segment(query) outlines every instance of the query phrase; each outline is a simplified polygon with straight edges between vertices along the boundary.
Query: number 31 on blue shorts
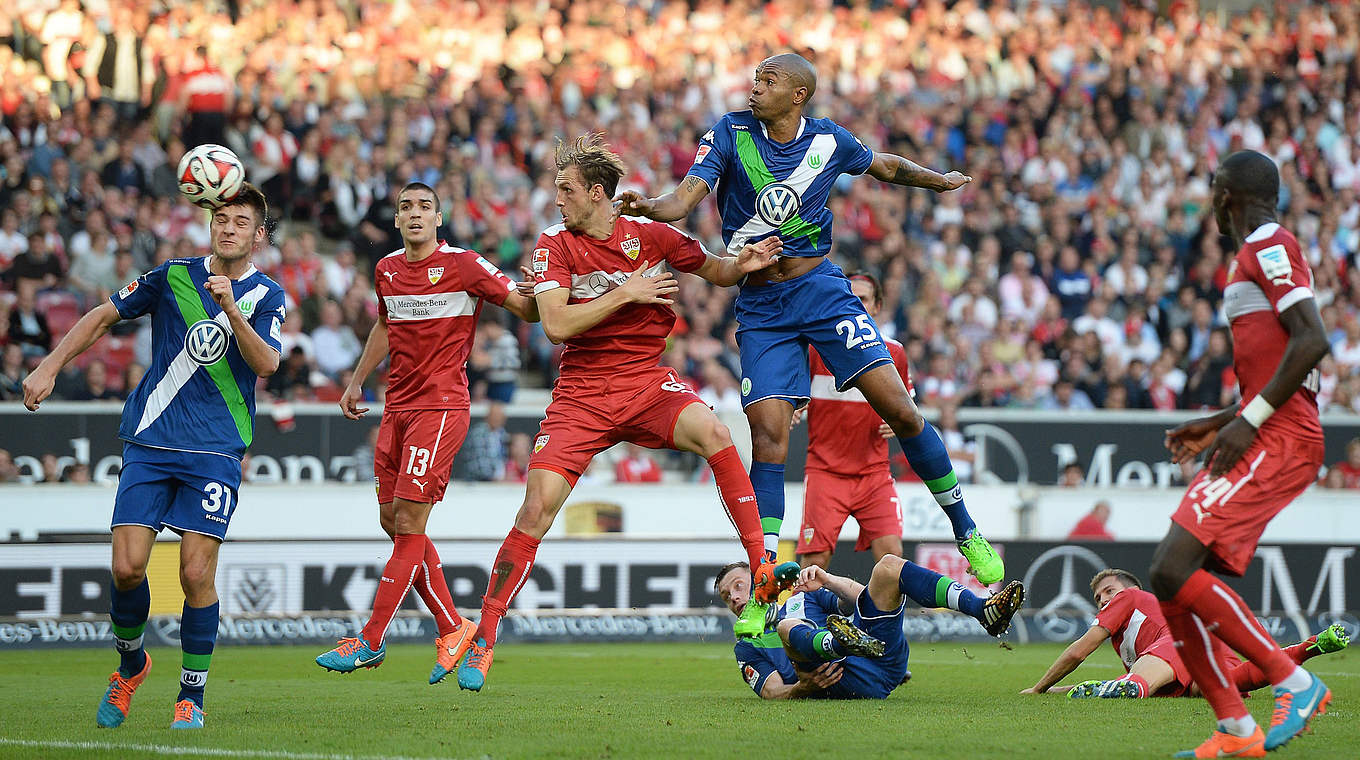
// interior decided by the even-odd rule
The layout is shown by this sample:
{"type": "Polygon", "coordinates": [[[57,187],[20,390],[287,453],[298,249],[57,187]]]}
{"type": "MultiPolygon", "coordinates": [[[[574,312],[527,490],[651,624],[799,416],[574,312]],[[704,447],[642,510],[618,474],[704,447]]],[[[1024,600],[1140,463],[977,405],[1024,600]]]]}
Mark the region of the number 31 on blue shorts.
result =
{"type": "Polygon", "coordinates": [[[125,442],[122,465],[112,519],[112,526],[127,525],[145,526],[157,532],[166,527],[178,533],[193,532],[223,540],[231,517],[237,506],[236,500],[241,478],[241,464],[238,460],[216,454],[158,449],[125,442]]]}

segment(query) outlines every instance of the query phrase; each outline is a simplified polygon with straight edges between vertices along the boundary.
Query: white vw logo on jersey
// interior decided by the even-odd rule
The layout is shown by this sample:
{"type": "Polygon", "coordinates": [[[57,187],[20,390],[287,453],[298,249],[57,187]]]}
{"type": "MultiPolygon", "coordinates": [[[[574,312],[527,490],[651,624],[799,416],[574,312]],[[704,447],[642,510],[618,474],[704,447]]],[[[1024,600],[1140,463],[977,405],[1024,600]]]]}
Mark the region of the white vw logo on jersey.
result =
{"type": "Polygon", "coordinates": [[[760,191],[756,201],[756,211],[760,218],[769,225],[777,227],[795,216],[799,210],[801,202],[797,192],[789,185],[776,182],[768,185],[760,191]]]}
{"type": "Polygon", "coordinates": [[[205,366],[210,365],[221,359],[226,352],[229,341],[229,334],[219,323],[210,319],[203,319],[191,325],[186,334],[185,347],[188,354],[196,363],[205,366]]]}

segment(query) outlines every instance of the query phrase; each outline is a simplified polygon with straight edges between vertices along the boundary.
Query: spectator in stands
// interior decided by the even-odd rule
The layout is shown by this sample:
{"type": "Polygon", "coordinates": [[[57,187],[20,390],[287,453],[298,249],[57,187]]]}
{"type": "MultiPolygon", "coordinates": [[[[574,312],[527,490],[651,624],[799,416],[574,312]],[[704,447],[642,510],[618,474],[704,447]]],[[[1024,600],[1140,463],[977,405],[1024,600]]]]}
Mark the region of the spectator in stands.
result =
{"type": "Polygon", "coordinates": [[[317,368],[333,380],[345,369],[352,367],[362,350],[362,346],[351,328],[343,322],[343,315],[339,304],[328,299],[321,308],[321,323],[311,334],[317,368]]]}
{"type": "Polygon", "coordinates": [[[1338,339],[1332,343],[1332,358],[1336,362],[1338,370],[1348,375],[1353,375],[1360,371],[1360,318],[1354,315],[1348,315],[1343,324],[1344,337],[1338,339]]]}
{"type": "Polygon", "coordinates": [[[42,478],[40,482],[50,484],[60,482],[62,473],[59,456],[52,452],[46,452],[40,456],[40,461],[42,478]]]}
{"type": "Polygon", "coordinates": [[[2,279],[17,290],[21,288],[20,283],[24,281],[35,283],[38,288],[46,289],[57,286],[64,276],[64,268],[61,262],[51,251],[43,234],[35,231],[28,236],[28,246],[27,250],[15,256],[2,279]]]}
{"type": "Polygon", "coordinates": [[[625,455],[615,463],[615,481],[621,483],[661,483],[663,476],[662,469],[650,453],[644,448],[632,443],[625,443],[625,455]]]}
{"type": "Polygon", "coordinates": [[[28,249],[28,239],[19,229],[20,220],[18,214],[11,208],[4,208],[0,213],[0,273],[10,269],[14,258],[28,249]]]}
{"type": "Polygon", "coordinates": [[[504,473],[509,454],[509,434],[506,429],[507,416],[503,404],[493,401],[488,407],[486,416],[471,426],[459,454],[464,463],[464,480],[489,482],[498,480],[504,473]]]}
{"type": "Polygon", "coordinates": [[[528,433],[515,433],[510,436],[509,452],[500,482],[523,483],[527,480],[527,472],[533,439],[528,433]]]}
{"type": "Polygon", "coordinates": [[[125,366],[122,372],[122,397],[126,398],[131,395],[145,374],[146,368],[135,361],[131,361],[125,366]]]}
{"type": "Polygon", "coordinates": [[[376,423],[369,426],[363,441],[355,449],[352,454],[355,470],[355,481],[366,484],[374,482],[375,464],[375,454],[378,443],[378,433],[379,427],[376,423]]]}
{"type": "Polygon", "coordinates": [[[39,359],[47,354],[51,349],[52,338],[45,316],[36,309],[36,300],[37,280],[21,279],[18,283],[15,301],[10,310],[7,336],[9,341],[19,345],[26,359],[39,359]]]}
{"type": "Polygon", "coordinates": [[[1082,411],[1094,409],[1095,407],[1090,398],[1084,391],[1077,389],[1071,378],[1063,376],[1059,378],[1054,385],[1050,394],[1042,399],[1040,403],[1040,408],[1046,410],[1075,411],[1082,411]]]}
{"type": "Polygon", "coordinates": [[[20,343],[11,342],[4,345],[3,351],[0,355],[0,401],[21,401],[23,397],[22,381],[28,374],[23,347],[20,343]]]}
{"type": "Polygon", "coordinates": [[[1219,408],[1224,405],[1225,392],[1230,395],[1235,387],[1235,380],[1228,377],[1232,370],[1232,355],[1227,328],[1217,328],[1210,334],[1205,351],[1198,361],[1193,364],[1182,399],[1182,408],[1197,409],[1219,408]]]}
{"type": "Polygon", "coordinates": [[[83,384],[76,390],[67,395],[67,399],[75,401],[112,400],[117,400],[121,398],[120,394],[110,388],[107,382],[107,368],[103,361],[96,359],[88,364],[83,374],[83,384]]]}
{"type": "Polygon", "coordinates": [[[266,391],[277,399],[296,399],[308,397],[311,393],[311,385],[310,378],[312,371],[305,352],[300,346],[294,346],[278,370],[266,380],[266,391]]]}
{"type": "Polygon", "coordinates": [[[1091,511],[1077,522],[1068,535],[1067,540],[1088,541],[1112,541],[1116,538],[1108,531],[1107,524],[1111,514],[1111,508],[1109,502],[1105,500],[1101,500],[1096,503],[1091,511]]]}
{"type": "Polygon", "coordinates": [[[1084,485],[1085,476],[1082,466],[1076,462],[1070,462],[1063,466],[1058,482],[1058,487],[1069,488],[1076,488],[1084,485]]]}
{"type": "Polygon", "coordinates": [[[12,455],[8,450],[0,448],[0,483],[14,483],[19,481],[19,472],[12,455]]]}
{"type": "Polygon", "coordinates": [[[521,358],[519,344],[514,335],[499,322],[492,318],[483,323],[478,331],[482,334],[476,339],[487,355],[487,363],[484,376],[487,382],[486,397],[494,403],[505,404],[512,402],[518,381],[521,358]]]}
{"type": "Polygon", "coordinates": [[[74,462],[64,467],[59,478],[59,482],[77,484],[89,484],[91,480],[89,468],[87,464],[78,462],[74,462]]]}
{"type": "Polygon", "coordinates": [[[1329,467],[1327,481],[1329,487],[1349,489],[1360,489],[1360,438],[1355,438],[1348,442],[1345,450],[1346,456],[1344,460],[1329,467]]]}

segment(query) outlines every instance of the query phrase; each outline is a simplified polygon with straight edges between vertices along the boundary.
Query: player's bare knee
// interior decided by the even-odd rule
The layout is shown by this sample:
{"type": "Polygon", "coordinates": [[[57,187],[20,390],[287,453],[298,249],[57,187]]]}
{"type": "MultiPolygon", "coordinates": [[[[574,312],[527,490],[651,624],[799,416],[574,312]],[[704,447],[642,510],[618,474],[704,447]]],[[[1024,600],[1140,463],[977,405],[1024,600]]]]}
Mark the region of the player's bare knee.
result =
{"type": "Polygon", "coordinates": [[[728,427],[715,416],[705,422],[701,438],[701,444],[703,448],[702,455],[706,458],[711,457],[725,450],[733,445],[732,439],[728,427]]]}
{"type": "Polygon", "coordinates": [[[180,569],[180,577],[182,589],[188,597],[204,593],[212,590],[214,585],[214,563],[205,560],[203,561],[190,561],[182,563],[180,569]]]}
{"type": "Polygon", "coordinates": [[[801,625],[808,625],[807,621],[795,618],[785,618],[778,623],[777,630],[782,640],[787,641],[793,629],[801,625]]]}
{"type": "Polygon", "coordinates": [[[924,429],[926,421],[913,405],[907,404],[896,408],[884,419],[899,437],[911,438],[919,435],[924,429]]]}
{"type": "Polygon", "coordinates": [[[553,519],[553,515],[542,500],[531,496],[525,500],[516,516],[514,525],[516,529],[535,538],[542,538],[551,526],[553,519]]]}
{"type": "Polygon", "coordinates": [[[895,584],[900,576],[902,569],[905,564],[905,560],[899,556],[888,554],[879,559],[873,569],[871,577],[890,580],[895,584]]]}
{"type": "Polygon", "coordinates": [[[771,463],[784,463],[787,457],[788,447],[788,430],[774,431],[758,428],[753,423],[752,428],[752,456],[755,461],[771,463]]]}
{"type": "Polygon", "coordinates": [[[112,564],[112,573],[115,586],[120,590],[130,590],[140,585],[145,578],[145,566],[124,558],[115,558],[112,564]]]}

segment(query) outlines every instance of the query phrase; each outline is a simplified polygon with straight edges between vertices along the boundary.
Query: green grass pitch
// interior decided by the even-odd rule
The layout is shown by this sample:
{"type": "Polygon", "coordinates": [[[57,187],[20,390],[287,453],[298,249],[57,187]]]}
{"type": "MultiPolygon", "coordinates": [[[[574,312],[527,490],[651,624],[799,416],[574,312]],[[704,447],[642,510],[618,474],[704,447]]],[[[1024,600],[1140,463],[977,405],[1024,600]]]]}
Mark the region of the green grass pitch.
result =
{"type": "MultiPolygon", "coordinates": [[[[484,693],[460,692],[453,678],[437,686],[427,685],[433,646],[393,646],[383,667],[348,675],[323,672],[311,662],[317,651],[305,647],[219,648],[208,685],[207,728],[187,735],[168,730],[178,679],[178,650],[153,650],[154,672],[137,694],[127,724],[112,731],[94,727],[95,708],[117,656],[110,650],[0,652],[0,758],[130,758],[167,756],[323,760],[331,758],[783,758],[882,757],[945,758],[1164,757],[1202,742],[1212,728],[1211,710],[1201,699],[1072,702],[1064,698],[1021,696],[1062,648],[1056,645],[1026,645],[1007,650],[994,644],[920,643],[911,646],[912,681],[884,702],[762,702],[741,682],[729,646],[722,644],[506,644],[500,650],[484,693]]],[[[1348,651],[1309,662],[1334,691],[1333,709],[1278,754],[1280,758],[1355,758],[1360,739],[1360,654],[1348,651]]],[[[1105,647],[1071,677],[1108,678],[1120,672],[1112,653],[1105,647]]],[[[1259,693],[1247,701],[1258,722],[1268,724],[1272,703],[1267,694],[1259,693]]]]}

